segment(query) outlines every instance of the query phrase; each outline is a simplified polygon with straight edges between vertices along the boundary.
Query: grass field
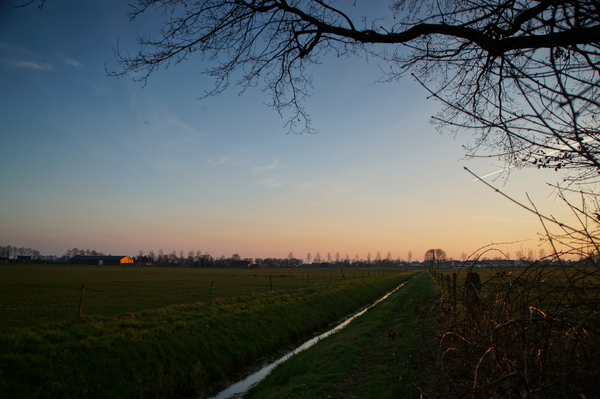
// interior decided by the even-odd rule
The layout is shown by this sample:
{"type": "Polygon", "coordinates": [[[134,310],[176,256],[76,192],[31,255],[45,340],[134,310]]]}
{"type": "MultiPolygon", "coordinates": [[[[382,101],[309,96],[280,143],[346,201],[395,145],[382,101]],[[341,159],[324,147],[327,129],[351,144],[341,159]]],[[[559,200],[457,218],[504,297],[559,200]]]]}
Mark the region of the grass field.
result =
{"type": "Polygon", "coordinates": [[[23,264],[0,264],[0,328],[33,326],[43,323],[60,322],[77,318],[81,293],[81,285],[85,286],[83,313],[87,315],[114,316],[126,313],[135,313],[150,309],[155,309],[177,304],[186,304],[210,301],[212,284],[214,281],[213,298],[229,298],[267,292],[272,290],[280,291],[321,284],[332,284],[337,282],[392,272],[379,270],[356,270],[346,269],[343,275],[341,269],[219,269],[114,266],[41,265],[23,264]]]}
{"type": "MultiPolygon", "coordinates": [[[[205,397],[215,393],[240,372],[303,341],[316,331],[369,303],[410,277],[414,273],[370,272],[370,276],[359,277],[358,272],[345,271],[346,281],[341,275],[335,280],[331,270],[221,270],[219,275],[215,270],[170,269],[65,267],[45,270],[27,279],[24,271],[35,272],[43,265],[14,270],[17,266],[2,268],[5,275],[12,270],[12,283],[20,282],[22,290],[11,288],[12,295],[22,298],[21,313],[37,305],[42,309],[22,327],[14,314],[12,324],[0,330],[0,398],[162,398],[205,397]],[[72,292],[71,309],[76,312],[79,296],[78,287],[83,276],[87,287],[96,287],[103,301],[97,312],[113,312],[120,316],[91,315],[91,309],[80,319],[54,311],[67,296],[64,291],[72,292]],[[191,301],[195,286],[209,286],[211,280],[230,287],[228,299],[221,296],[212,302],[191,301]],[[271,277],[275,290],[270,292],[269,275],[285,275],[294,277],[271,277]],[[249,288],[245,281],[262,282],[249,288]],[[243,290],[254,293],[243,296],[243,290]],[[68,321],[57,321],[65,316],[68,321]],[[277,289],[278,282],[284,289],[277,289]]],[[[3,290],[4,298],[19,304],[3,290]]],[[[205,288],[202,299],[209,297],[205,288]]],[[[2,279],[4,287],[12,286],[2,279]]]]}

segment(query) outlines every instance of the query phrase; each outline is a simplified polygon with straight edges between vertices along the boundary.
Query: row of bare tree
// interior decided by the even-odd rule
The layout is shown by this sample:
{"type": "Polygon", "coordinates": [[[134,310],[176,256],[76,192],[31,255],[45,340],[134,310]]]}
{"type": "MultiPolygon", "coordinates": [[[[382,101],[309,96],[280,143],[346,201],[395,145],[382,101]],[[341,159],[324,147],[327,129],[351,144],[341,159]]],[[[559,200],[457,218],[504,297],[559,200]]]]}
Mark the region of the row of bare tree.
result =
{"type": "Polygon", "coordinates": [[[27,247],[28,248],[8,245],[6,246],[0,246],[0,259],[4,259],[11,260],[17,259],[18,256],[30,256],[32,260],[36,260],[41,258],[41,254],[38,250],[27,247]]]}
{"type": "Polygon", "coordinates": [[[239,261],[246,261],[258,265],[272,267],[291,267],[303,265],[320,265],[325,264],[345,266],[362,266],[369,265],[377,267],[388,267],[404,263],[410,263],[412,256],[412,252],[408,252],[408,261],[403,258],[393,259],[390,250],[384,259],[379,251],[374,258],[368,253],[366,259],[361,258],[358,253],[352,258],[347,254],[343,258],[339,251],[332,255],[331,251],[322,257],[319,251],[313,257],[311,253],[307,253],[305,260],[294,256],[291,251],[286,258],[242,258],[239,254],[235,253],[228,257],[224,255],[216,258],[207,253],[200,250],[195,251],[191,250],[186,253],[182,250],[165,253],[162,249],[157,252],[150,250],[147,254],[142,250],[139,251],[138,255],[135,259],[137,264],[161,264],[180,265],[184,264],[204,267],[215,266],[227,266],[239,261]]]}

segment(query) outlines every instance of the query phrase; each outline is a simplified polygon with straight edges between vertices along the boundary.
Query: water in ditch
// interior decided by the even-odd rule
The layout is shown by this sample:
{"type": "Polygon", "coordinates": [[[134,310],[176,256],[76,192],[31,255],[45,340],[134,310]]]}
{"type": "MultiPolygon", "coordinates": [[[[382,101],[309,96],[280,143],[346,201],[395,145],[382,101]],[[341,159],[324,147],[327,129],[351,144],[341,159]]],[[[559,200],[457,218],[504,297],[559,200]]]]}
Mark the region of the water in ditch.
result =
{"type": "Polygon", "coordinates": [[[343,322],[332,329],[325,332],[318,336],[307,341],[292,351],[288,353],[271,363],[267,365],[258,371],[242,380],[232,385],[215,396],[209,399],[228,399],[241,398],[251,387],[259,382],[264,378],[278,365],[284,362],[294,355],[307,349],[314,345],[321,340],[339,331],[344,328],[354,320],[368,311],[387,298],[392,294],[404,286],[408,281],[403,283],[383,296],[367,307],[349,317],[343,322]]]}

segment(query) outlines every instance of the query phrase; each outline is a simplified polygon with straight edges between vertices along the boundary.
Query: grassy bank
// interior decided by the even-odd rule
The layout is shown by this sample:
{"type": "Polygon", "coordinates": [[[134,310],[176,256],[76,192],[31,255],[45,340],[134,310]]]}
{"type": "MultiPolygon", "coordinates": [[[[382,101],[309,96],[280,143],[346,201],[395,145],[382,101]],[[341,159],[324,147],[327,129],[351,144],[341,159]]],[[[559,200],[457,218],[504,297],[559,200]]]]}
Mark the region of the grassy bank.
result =
{"type": "Polygon", "coordinates": [[[372,301],[402,281],[408,278],[409,274],[389,274],[366,278],[359,278],[279,292],[272,292],[219,300],[212,304],[203,302],[111,317],[87,316],[75,321],[6,330],[0,336],[0,397],[71,398],[168,398],[212,395],[226,385],[232,377],[257,361],[298,343],[316,330],[372,301]]]}
{"type": "Polygon", "coordinates": [[[430,373],[423,369],[423,363],[419,357],[428,338],[435,339],[432,330],[434,320],[423,323],[423,316],[428,314],[427,305],[436,291],[428,273],[421,273],[404,287],[338,333],[327,338],[311,348],[296,355],[276,368],[261,382],[247,393],[246,399],[285,398],[419,398],[418,393],[413,384],[424,386],[430,373]]]}

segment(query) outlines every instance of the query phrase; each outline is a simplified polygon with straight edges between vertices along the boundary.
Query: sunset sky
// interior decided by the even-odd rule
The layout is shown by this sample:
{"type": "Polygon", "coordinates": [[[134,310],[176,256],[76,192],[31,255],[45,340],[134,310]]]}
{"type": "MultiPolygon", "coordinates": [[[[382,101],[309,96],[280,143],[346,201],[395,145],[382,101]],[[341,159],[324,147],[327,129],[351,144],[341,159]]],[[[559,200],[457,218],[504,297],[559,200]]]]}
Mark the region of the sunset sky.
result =
{"type": "MultiPolygon", "coordinates": [[[[521,240],[517,244],[501,247],[506,251],[540,248],[537,233],[543,229],[535,218],[468,175],[463,166],[482,176],[503,168],[497,159],[463,160],[463,145],[473,140],[468,132],[454,137],[438,133],[428,120],[440,108],[410,76],[397,83],[376,83],[386,65],[376,59],[326,58],[312,70],[315,91],[305,104],[318,134],[287,135],[282,117],[264,104],[270,97],[258,88],[240,95],[235,87],[215,98],[199,99],[212,81],[201,73],[204,64],[193,55],[188,61],[154,73],[145,88],[128,78],[108,77],[105,70],[119,71],[113,47],[136,52],[136,35],[156,32],[163,18],[152,14],[131,23],[126,15],[127,1],[48,0],[42,12],[34,6],[13,9],[26,0],[0,1],[0,241],[0,245],[32,247],[47,255],[62,255],[69,247],[87,248],[113,254],[136,255],[140,251],[200,250],[216,256],[238,253],[243,257],[305,257],[309,253],[373,256],[390,251],[393,258],[406,258],[409,250],[418,261],[429,248],[442,248],[454,259],[488,244],[521,240]]],[[[552,171],[516,170],[506,180],[489,181],[517,199],[526,202],[526,191],[543,211],[559,216],[563,210],[545,182],[555,182],[561,177],[552,171]]]]}

